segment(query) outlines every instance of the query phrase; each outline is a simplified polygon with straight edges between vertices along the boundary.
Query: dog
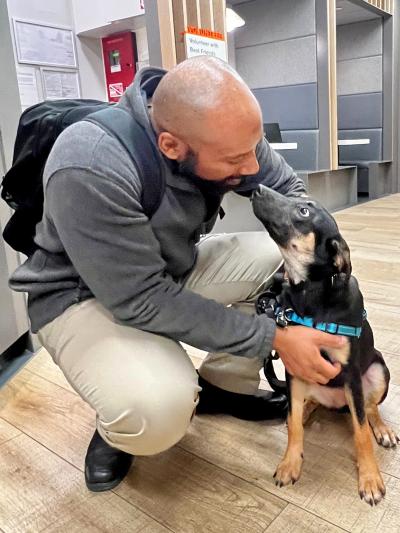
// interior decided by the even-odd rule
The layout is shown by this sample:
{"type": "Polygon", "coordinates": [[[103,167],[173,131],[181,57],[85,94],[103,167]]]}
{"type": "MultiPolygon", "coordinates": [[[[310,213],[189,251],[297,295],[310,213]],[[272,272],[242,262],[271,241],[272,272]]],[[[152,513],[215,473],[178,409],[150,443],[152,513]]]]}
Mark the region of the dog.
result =
{"type": "Polygon", "coordinates": [[[362,295],[355,277],[351,275],[352,271],[349,248],[342,236],[334,219],[322,205],[308,197],[286,197],[271,189],[261,185],[252,195],[253,211],[280,249],[284,260],[285,277],[275,314],[278,326],[294,325],[299,324],[346,336],[347,340],[344,349],[321,349],[321,355],[332,362],[339,361],[342,366],[341,372],[325,385],[307,383],[286,373],[287,389],[289,403],[288,422],[288,443],[286,452],[274,475],[276,485],[281,486],[296,482],[300,476],[303,461],[304,421],[317,405],[321,404],[329,408],[349,408],[352,418],[358,469],[358,485],[360,498],[372,505],[377,504],[385,496],[385,488],[374,453],[370,426],[378,443],[385,447],[395,447],[400,440],[381,418],[378,406],[387,396],[390,374],[381,353],[374,347],[373,332],[366,317],[362,295]]]}

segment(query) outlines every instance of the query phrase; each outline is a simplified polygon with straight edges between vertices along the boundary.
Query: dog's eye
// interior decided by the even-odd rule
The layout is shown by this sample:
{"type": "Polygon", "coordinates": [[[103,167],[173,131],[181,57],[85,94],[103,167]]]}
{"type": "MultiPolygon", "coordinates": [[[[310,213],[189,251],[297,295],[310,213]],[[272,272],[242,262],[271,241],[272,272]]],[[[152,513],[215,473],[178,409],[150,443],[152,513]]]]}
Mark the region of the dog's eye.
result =
{"type": "Polygon", "coordinates": [[[310,216],[310,212],[308,208],[304,207],[300,207],[299,210],[300,215],[305,218],[310,216]]]}

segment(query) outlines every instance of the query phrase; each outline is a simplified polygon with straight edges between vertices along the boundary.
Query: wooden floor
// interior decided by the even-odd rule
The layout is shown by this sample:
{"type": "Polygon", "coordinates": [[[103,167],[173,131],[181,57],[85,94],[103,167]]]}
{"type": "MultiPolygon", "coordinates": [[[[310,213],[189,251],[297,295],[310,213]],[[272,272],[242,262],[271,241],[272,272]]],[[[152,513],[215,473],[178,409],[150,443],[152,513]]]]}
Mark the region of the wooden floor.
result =
{"type": "MultiPolygon", "coordinates": [[[[376,449],[387,488],[386,499],[373,509],[359,499],[349,416],[320,409],[313,415],[306,428],[305,461],[302,477],[296,485],[279,489],[274,486],[272,474],[287,445],[285,424],[250,423],[223,416],[196,417],[186,437],[173,449],[154,457],[140,458],[126,480],[115,491],[99,494],[88,493],[84,483],[83,463],[87,445],[94,429],[94,413],[72,390],[44,350],[40,352],[0,393],[0,530],[7,533],[28,532],[167,532],[279,532],[400,532],[400,450],[376,449]]],[[[384,418],[400,433],[400,194],[351,208],[336,215],[344,236],[351,247],[354,271],[364,292],[369,318],[375,333],[377,346],[383,351],[392,375],[390,393],[382,408],[384,418]]]]}

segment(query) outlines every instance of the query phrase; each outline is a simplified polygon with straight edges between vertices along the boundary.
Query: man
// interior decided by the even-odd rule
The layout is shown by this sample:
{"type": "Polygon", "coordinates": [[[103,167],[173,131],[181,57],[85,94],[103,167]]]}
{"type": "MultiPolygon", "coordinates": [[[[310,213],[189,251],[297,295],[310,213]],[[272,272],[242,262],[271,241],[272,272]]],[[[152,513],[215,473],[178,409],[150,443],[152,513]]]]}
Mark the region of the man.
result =
{"type": "Polygon", "coordinates": [[[35,240],[39,248],[14,274],[10,283],[14,289],[28,291],[31,326],[76,391],[96,410],[97,428],[87,451],[85,471],[86,486],[97,492],[115,487],[125,476],[135,455],[152,455],[173,446],[184,435],[198,403],[199,412],[224,412],[250,419],[272,418],[285,415],[286,397],[258,391],[260,367],[272,348],[277,349],[290,373],[311,381],[325,383],[340,371],[320,357],[319,346],[339,346],[341,339],[306,328],[276,330],[274,321],[254,314],[254,300],[270,281],[282,262],[278,249],[265,232],[210,236],[200,240],[200,234],[211,231],[224,193],[230,190],[249,195],[261,182],[285,194],[298,195],[305,193],[304,184],[263,138],[262,117],[258,103],[241,78],[224,61],[203,57],[185,61],[168,73],[157,68],[141,71],[118,103],[146,128],[163,157],[167,185],[158,211],[148,220],[141,205],[141,183],[135,166],[121,145],[95,124],[82,121],[66,129],[57,140],[47,162],[44,177],[45,204],[42,222],[38,225],[35,240]],[[209,352],[198,375],[180,341],[209,352]],[[152,97],[152,111],[147,110],[152,97]]]}

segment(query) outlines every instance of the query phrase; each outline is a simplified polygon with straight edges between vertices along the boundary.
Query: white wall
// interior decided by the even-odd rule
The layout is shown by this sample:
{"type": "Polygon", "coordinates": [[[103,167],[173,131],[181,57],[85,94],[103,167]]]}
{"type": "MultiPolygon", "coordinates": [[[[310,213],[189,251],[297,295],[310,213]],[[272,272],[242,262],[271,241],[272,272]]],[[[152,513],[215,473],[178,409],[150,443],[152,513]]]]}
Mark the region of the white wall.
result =
{"type": "MultiPolygon", "coordinates": [[[[107,94],[104,69],[101,38],[91,37],[76,36],[76,44],[79,67],[81,86],[81,94],[83,98],[90,98],[102,100],[107,100],[107,94]]],[[[135,29],[138,58],[137,57],[138,69],[148,65],[149,57],[146,27],[135,29]]]]}
{"type": "Polygon", "coordinates": [[[148,65],[149,61],[149,55],[146,26],[135,30],[136,37],[136,41],[138,57],[138,67],[140,68],[148,65]]]}
{"type": "MultiPolygon", "coordinates": [[[[93,28],[105,25],[102,7],[99,0],[71,0],[73,14],[74,14],[76,34],[77,33],[93,28]]],[[[113,2],[114,5],[117,2],[113,2]]]]}
{"type": "MultiPolygon", "coordinates": [[[[36,0],[27,2],[26,0],[7,0],[10,26],[12,29],[12,18],[18,18],[29,21],[51,25],[64,27],[73,29],[73,18],[70,0],[36,0]]],[[[29,65],[35,70],[38,93],[38,101],[44,100],[44,94],[39,66],[35,65],[29,65]]],[[[26,67],[26,65],[19,65],[17,61],[17,55],[15,51],[15,44],[13,31],[11,31],[14,49],[15,61],[17,69],[26,67]]]]}
{"type": "Polygon", "coordinates": [[[71,2],[75,31],[77,35],[76,39],[82,92],[82,97],[106,100],[107,96],[101,42],[101,37],[122,31],[133,29],[136,34],[139,67],[148,65],[148,53],[147,36],[143,21],[143,27],[138,27],[137,21],[143,18],[144,11],[141,7],[141,0],[118,0],[118,2],[111,2],[107,0],[68,0],[71,2]]]}
{"type": "Polygon", "coordinates": [[[115,1],[105,0],[72,0],[73,8],[75,15],[75,23],[76,33],[78,33],[107,25],[111,22],[126,18],[135,17],[144,13],[144,9],[142,9],[140,0],[119,0],[115,1]]]}
{"type": "MultiPolygon", "coordinates": [[[[0,0],[0,56],[1,72],[0,95],[0,176],[10,167],[18,120],[21,110],[17,82],[15,63],[13,57],[13,52],[10,28],[8,21],[7,5],[5,0],[0,0]]],[[[10,248],[0,239],[0,304],[1,308],[0,321],[0,354],[20,337],[23,333],[29,329],[24,296],[13,292],[8,287],[8,276],[19,264],[19,255],[10,248]]],[[[0,232],[2,231],[12,212],[4,202],[0,200],[0,232]]]]}
{"type": "Polygon", "coordinates": [[[73,20],[70,3],[70,0],[14,0],[7,0],[8,9],[10,17],[16,17],[37,22],[44,22],[55,25],[61,25],[71,27],[73,26],[73,20]]]}
{"type": "MultiPolygon", "coordinates": [[[[143,11],[140,0],[120,0],[113,2],[105,0],[3,0],[8,6],[11,29],[13,18],[20,18],[25,20],[73,29],[75,34],[85,30],[89,30],[106,26],[103,35],[114,33],[120,31],[120,23],[111,25],[110,22],[135,17],[135,21],[143,19],[143,11]]],[[[81,93],[81,97],[103,100],[107,98],[101,41],[100,37],[75,36],[77,59],[81,93]]],[[[148,55],[147,36],[145,27],[134,27],[136,35],[139,67],[148,65],[148,55]]],[[[37,101],[45,99],[39,67],[32,65],[35,73],[38,92],[37,101]]],[[[18,64],[16,59],[17,70],[25,67],[18,64]]]]}
{"type": "Polygon", "coordinates": [[[84,37],[76,37],[76,46],[80,77],[81,93],[81,98],[86,98],[102,100],[107,100],[107,96],[103,60],[102,48],[100,39],[84,37]]]}
{"type": "MultiPolygon", "coordinates": [[[[81,93],[81,98],[90,98],[102,100],[106,100],[107,96],[105,84],[102,52],[100,39],[81,37],[75,37],[76,50],[81,93]]],[[[7,0],[10,21],[12,25],[12,17],[51,25],[67,27],[75,30],[76,18],[73,8],[74,0],[35,0],[31,1],[23,0],[7,0]]],[[[96,22],[96,14],[98,10],[94,9],[90,1],[80,1],[81,10],[87,8],[87,16],[96,22]]],[[[38,101],[43,100],[44,96],[39,67],[31,65],[35,69],[38,91],[38,101]]],[[[121,13],[117,6],[116,13],[121,13]]],[[[16,59],[16,66],[19,66],[16,59]]]]}

